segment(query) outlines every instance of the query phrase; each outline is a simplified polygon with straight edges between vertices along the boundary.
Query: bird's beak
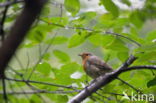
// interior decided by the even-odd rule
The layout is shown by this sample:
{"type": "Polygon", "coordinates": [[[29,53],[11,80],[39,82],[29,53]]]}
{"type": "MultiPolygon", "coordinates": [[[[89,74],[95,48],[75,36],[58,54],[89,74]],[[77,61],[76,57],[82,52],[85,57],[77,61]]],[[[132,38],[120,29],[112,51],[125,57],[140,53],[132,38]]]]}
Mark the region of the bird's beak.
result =
{"type": "Polygon", "coordinates": [[[78,54],[78,56],[82,56],[82,54],[78,54]]]}

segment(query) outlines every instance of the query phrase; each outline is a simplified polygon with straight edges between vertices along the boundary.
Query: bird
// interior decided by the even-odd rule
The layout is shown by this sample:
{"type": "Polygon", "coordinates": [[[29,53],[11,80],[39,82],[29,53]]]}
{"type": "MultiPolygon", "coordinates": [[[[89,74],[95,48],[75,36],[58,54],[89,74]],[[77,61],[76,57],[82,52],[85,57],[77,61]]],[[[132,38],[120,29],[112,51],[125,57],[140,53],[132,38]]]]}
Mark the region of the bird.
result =
{"type": "MultiPolygon", "coordinates": [[[[82,60],[83,68],[87,75],[94,79],[95,81],[96,79],[97,78],[102,75],[106,75],[104,74],[112,72],[114,71],[110,65],[106,63],[101,59],[97,56],[92,54],[93,53],[85,52],[84,52],[78,55],[81,56],[82,60]]],[[[121,82],[127,85],[136,91],[141,93],[141,91],[135,88],[135,87],[123,80],[118,77],[115,78],[121,81],[121,82]]]]}
{"type": "Polygon", "coordinates": [[[85,52],[78,55],[81,56],[82,60],[83,68],[87,75],[88,75],[92,78],[94,79],[102,75],[106,75],[105,74],[113,71],[112,67],[103,61],[103,60],[96,56],[91,53],[87,52],[85,52]]]}

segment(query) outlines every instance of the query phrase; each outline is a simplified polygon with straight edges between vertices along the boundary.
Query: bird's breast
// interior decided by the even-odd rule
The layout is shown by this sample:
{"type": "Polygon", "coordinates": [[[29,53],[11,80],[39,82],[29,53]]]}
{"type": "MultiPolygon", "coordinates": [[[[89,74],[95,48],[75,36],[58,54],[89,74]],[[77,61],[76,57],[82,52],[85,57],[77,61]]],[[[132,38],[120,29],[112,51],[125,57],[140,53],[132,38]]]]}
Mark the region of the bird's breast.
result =
{"type": "Polygon", "coordinates": [[[89,64],[88,62],[89,56],[87,56],[83,61],[83,68],[85,72],[88,68],[89,64]]]}

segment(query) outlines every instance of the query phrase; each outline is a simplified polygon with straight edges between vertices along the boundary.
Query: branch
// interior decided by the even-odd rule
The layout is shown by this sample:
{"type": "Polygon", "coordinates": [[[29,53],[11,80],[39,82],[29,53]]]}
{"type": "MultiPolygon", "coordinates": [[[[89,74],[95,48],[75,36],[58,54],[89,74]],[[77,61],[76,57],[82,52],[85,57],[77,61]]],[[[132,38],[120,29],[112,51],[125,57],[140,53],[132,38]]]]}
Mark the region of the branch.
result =
{"type": "MultiPolygon", "coordinates": [[[[74,93],[79,91],[66,91],[58,90],[56,91],[33,91],[19,92],[7,92],[7,94],[14,95],[15,94],[19,95],[20,94],[34,94],[43,93],[56,94],[61,94],[74,93]]],[[[0,94],[3,94],[3,92],[0,92],[0,94]]]]}
{"type": "Polygon", "coordinates": [[[17,19],[12,27],[8,37],[7,37],[3,43],[1,48],[0,49],[0,61],[1,59],[0,66],[0,77],[1,79],[4,75],[4,72],[7,65],[11,58],[14,54],[16,50],[20,44],[23,40],[29,30],[31,26],[35,20],[39,15],[44,5],[47,0],[25,0],[26,3],[24,8],[20,15],[17,19]]]}
{"type": "MultiPolygon", "coordinates": [[[[1,39],[3,42],[4,38],[4,33],[5,35],[4,30],[4,25],[6,18],[7,13],[8,11],[9,5],[7,5],[4,10],[3,13],[2,20],[1,18],[0,25],[0,34],[2,39],[1,39]]],[[[8,1],[9,1],[10,0],[8,0],[8,1]]]]}
{"type": "Polygon", "coordinates": [[[45,85],[53,86],[65,88],[74,89],[72,86],[68,86],[56,84],[52,83],[44,82],[37,81],[27,80],[13,79],[9,78],[4,78],[7,80],[11,81],[22,82],[33,83],[45,85]]]}
{"type": "Polygon", "coordinates": [[[69,103],[79,103],[89,96],[93,93],[95,92],[102,87],[108,84],[118,77],[118,75],[119,75],[124,72],[132,70],[136,70],[141,69],[139,70],[144,69],[152,69],[156,70],[156,66],[136,66],[128,67],[129,65],[133,63],[136,59],[134,56],[131,56],[120,68],[110,73],[104,74],[106,75],[101,76],[95,80],[95,82],[91,84],[87,87],[74,97],[73,97],[69,103]]]}
{"type": "Polygon", "coordinates": [[[6,91],[6,83],[4,78],[2,78],[2,82],[3,92],[3,97],[5,101],[5,103],[8,103],[8,99],[6,91]]]}
{"type": "Polygon", "coordinates": [[[15,0],[13,1],[9,1],[2,3],[0,3],[0,7],[4,7],[17,3],[23,2],[25,0],[15,0]]]}
{"type": "Polygon", "coordinates": [[[50,23],[42,19],[39,19],[42,21],[49,24],[60,27],[61,28],[69,29],[73,29],[76,30],[74,29],[82,30],[86,30],[92,32],[100,32],[104,34],[108,34],[118,36],[126,39],[132,42],[138,46],[141,46],[141,44],[134,40],[126,36],[116,33],[107,31],[103,32],[104,31],[95,30],[88,28],[78,27],[66,26],[61,24],[55,23],[50,23]]]}
{"type": "Polygon", "coordinates": [[[135,66],[129,67],[121,71],[124,72],[132,70],[138,70],[147,69],[156,70],[156,65],[145,65],[141,66],[135,66]]]}

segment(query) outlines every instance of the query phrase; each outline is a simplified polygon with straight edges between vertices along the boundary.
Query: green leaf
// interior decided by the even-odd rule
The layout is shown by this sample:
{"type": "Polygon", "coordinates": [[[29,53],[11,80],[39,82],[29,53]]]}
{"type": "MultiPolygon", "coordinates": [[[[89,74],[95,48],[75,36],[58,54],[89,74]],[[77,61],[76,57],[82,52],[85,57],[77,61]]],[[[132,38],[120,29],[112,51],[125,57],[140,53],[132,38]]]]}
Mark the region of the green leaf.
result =
{"type": "Polygon", "coordinates": [[[98,34],[93,34],[95,35],[92,35],[88,38],[90,42],[96,46],[102,45],[102,35],[98,34]]]}
{"type": "Polygon", "coordinates": [[[139,53],[135,55],[138,57],[138,61],[143,61],[144,62],[151,61],[155,61],[156,59],[156,55],[155,57],[156,51],[146,51],[143,53],[139,53]]]}
{"type": "Polygon", "coordinates": [[[45,41],[47,44],[54,44],[52,45],[62,44],[66,42],[67,42],[68,38],[64,36],[58,36],[53,38],[52,38],[45,41]]]}
{"type": "Polygon", "coordinates": [[[56,100],[60,100],[59,101],[58,103],[67,103],[68,101],[68,96],[66,95],[58,95],[56,100]]]}
{"type": "Polygon", "coordinates": [[[68,95],[54,94],[46,94],[46,97],[49,97],[50,100],[55,103],[67,103],[68,101],[68,95]]]}
{"type": "Polygon", "coordinates": [[[120,27],[125,26],[129,24],[129,19],[125,18],[119,18],[117,19],[116,19],[114,24],[113,27],[120,27]]]}
{"type": "Polygon", "coordinates": [[[55,56],[63,62],[69,62],[70,60],[70,58],[66,53],[59,50],[54,50],[53,53],[55,56]]]}
{"type": "Polygon", "coordinates": [[[49,75],[51,70],[52,70],[51,66],[49,66],[51,65],[45,62],[42,63],[39,63],[36,68],[38,71],[45,75],[49,75]]]}
{"type": "Polygon", "coordinates": [[[118,51],[117,56],[120,60],[120,61],[124,62],[128,57],[128,52],[119,52],[118,51]]]}
{"type": "Polygon", "coordinates": [[[74,16],[79,12],[80,8],[80,4],[79,0],[64,0],[64,5],[67,11],[71,13],[72,13],[73,17],[74,16]]]}
{"type": "Polygon", "coordinates": [[[131,2],[128,0],[121,0],[121,2],[129,6],[131,5],[131,2]]]}
{"type": "Polygon", "coordinates": [[[113,27],[115,21],[113,19],[113,15],[110,13],[106,13],[97,18],[97,22],[99,22],[95,25],[94,29],[103,31],[105,29],[109,29],[107,28],[113,27]]]}
{"type": "Polygon", "coordinates": [[[118,7],[111,1],[113,0],[101,0],[101,2],[107,11],[108,11],[114,15],[114,17],[118,17],[119,16],[119,12],[118,7]]]}
{"type": "Polygon", "coordinates": [[[72,36],[69,41],[68,46],[70,48],[77,46],[84,42],[85,38],[83,35],[75,34],[73,35],[72,36]]]}
{"type": "Polygon", "coordinates": [[[128,49],[125,45],[121,40],[116,38],[117,39],[113,39],[115,40],[104,48],[117,51],[119,51],[122,52],[120,51],[124,52],[122,51],[127,52],[128,50],[128,49]]]}
{"type": "Polygon", "coordinates": [[[55,82],[54,80],[55,83],[64,84],[68,85],[76,81],[74,80],[76,79],[73,79],[69,76],[80,69],[80,65],[76,64],[78,63],[73,62],[71,63],[67,63],[62,66],[61,67],[60,69],[53,71],[55,72],[56,80],[55,82]],[[63,76],[63,80],[62,78],[63,76]]]}
{"type": "Polygon", "coordinates": [[[149,42],[156,42],[156,30],[154,30],[148,33],[147,34],[146,40],[149,42]]]}
{"type": "Polygon", "coordinates": [[[144,52],[155,51],[156,49],[156,43],[147,43],[149,44],[145,44],[135,50],[137,52],[144,52]]]}
{"type": "Polygon", "coordinates": [[[130,21],[138,28],[141,28],[143,24],[143,21],[139,13],[139,12],[136,11],[136,12],[131,13],[130,17],[130,21]]]}
{"type": "Polygon", "coordinates": [[[50,58],[50,53],[45,53],[43,57],[44,60],[49,60],[50,58]]]}
{"type": "Polygon", "coordinates": [[[88,23],[92,20],[94,20],[92,19],[96,17],[96,12],[83,12],[85,13],[81,13],[79,16],[78,14],[79,18],[77,19],[72,20],[72,23],[79,25],[83,25],[88,23]]]}
{"type": "Polygon", "coordinates": [[[156,76],[155,78],[149,81],[148,80],[147,87],[149,88],[156,85],[156,76]]]}
{"type": "Polygon", "coordinates": [[[45,36],[44,32],[38,31],[40,30],[36,30],[34,31],[29,35],[29,39],[37,42],[40,42],[44,40],[45,36]]]}
{"type": "Polygon", "coordinates": [[[43,41],[47,35],[47,32],[49,32],[53,29],[52,28],[50,25],[46,24],[39,24],[39,25],[33,28],[30,32],[27,37],[28,39],[34,42],[39,43],[43,41]]]}
{"type": "Polygon", "coordinates": [[[105,46],[111,43],[112,40],[114,40],[114,37],[111,35],[97,34],[93,34],[88,38],[90,42],[96,46],[105,46]]]}

